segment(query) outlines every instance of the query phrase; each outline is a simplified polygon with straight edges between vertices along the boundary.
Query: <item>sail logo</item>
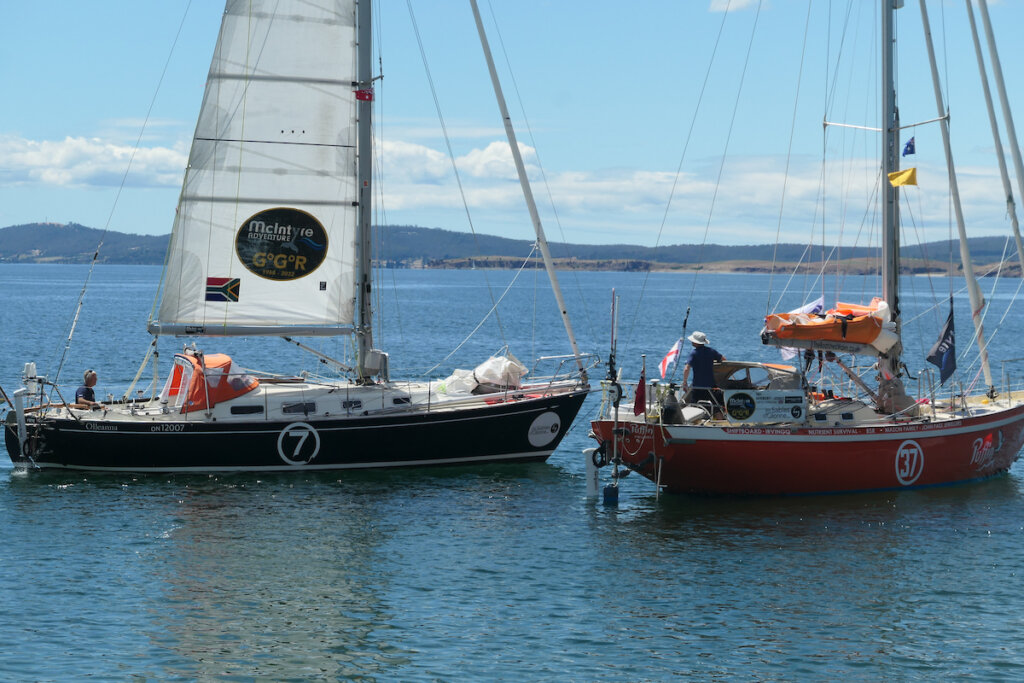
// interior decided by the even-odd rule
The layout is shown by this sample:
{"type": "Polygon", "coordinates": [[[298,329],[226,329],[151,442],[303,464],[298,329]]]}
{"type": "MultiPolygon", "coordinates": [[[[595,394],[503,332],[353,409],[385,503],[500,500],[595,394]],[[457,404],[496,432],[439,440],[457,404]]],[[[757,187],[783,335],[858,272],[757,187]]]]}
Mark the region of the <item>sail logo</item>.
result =
{"type": "Polygon", "coordinates": [[[547,445],[553,441],[559,433],[561,425],[560,419],[557,413],[548,411],[536,417],[533,421],[528,431],[528,439],[531,445],[535,447],[542,447],[547,445]]]}
{"type": "Polygon", "coordinates": [[[327,253],[328,240],[326,231],[320,221],[307,212],[292,208],[275,208],[262,211],[250,217],[238,229],[235,240],[235,250],[237,256],[246,269],[262,278],[279,281],[296,280],[315,271],[323,262],[327,253]]]}
{"type": "Polygon", "coordinates": [[[898,447],[895,460],[895,471],[897,479],[904,486],[914,484],[922,473],[924,466],[924,453],[920,445],[915,440],[906,440],[898,447]]]}

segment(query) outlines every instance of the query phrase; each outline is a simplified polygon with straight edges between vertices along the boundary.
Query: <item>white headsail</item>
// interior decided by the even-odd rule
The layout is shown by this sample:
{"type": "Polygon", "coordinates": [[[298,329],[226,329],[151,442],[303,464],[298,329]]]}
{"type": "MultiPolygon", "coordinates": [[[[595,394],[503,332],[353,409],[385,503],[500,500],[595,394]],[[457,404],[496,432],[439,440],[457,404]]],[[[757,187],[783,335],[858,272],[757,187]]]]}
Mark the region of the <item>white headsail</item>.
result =
{"type": "Polygon", "coordinates": [[[245,334],[334,334],[351,332],[354,322],[357,209],[356,154],[356,23],[354,3],[311,3],[300,0],[238,0],[228,2],[211,66],[172,233],[157,319],[149,324],[151,333],[224,335],[245,334]]]}

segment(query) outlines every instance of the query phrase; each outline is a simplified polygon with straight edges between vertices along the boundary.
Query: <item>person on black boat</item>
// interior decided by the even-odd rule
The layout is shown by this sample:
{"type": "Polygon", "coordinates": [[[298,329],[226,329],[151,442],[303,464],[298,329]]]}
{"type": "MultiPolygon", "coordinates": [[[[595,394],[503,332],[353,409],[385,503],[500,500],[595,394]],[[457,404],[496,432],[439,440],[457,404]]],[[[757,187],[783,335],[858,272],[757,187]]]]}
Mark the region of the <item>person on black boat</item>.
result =
{"type": "Polygon", "coordinates": [[[96,384],[98,380],[98,375],[94,370],[89,369],[84,372],[83,379],[84,384],[76,390],[75,399],[75,404],[80,407],[87,407],[91,409],[97,409],[101,408],[101,404],[95,400],[95,393],[93,388],[96,384]]]}
{"type": "Polygon", "coordinates": [[[686,338],[693,344],[693,350],[690,354],[683,371],[682,386],[687,403],[695,403],[703,400],[711,402],[714,406],[718,407],[722,406],[721,392],[716,385],[713,372],[713,363],[725,361],[725,357],[716,350],[708,345],[707,336],[702,332],[696,331],[686,338]],[[693,371],[693,380],[692,387],[688,382],[691,370],[693,371]]]}

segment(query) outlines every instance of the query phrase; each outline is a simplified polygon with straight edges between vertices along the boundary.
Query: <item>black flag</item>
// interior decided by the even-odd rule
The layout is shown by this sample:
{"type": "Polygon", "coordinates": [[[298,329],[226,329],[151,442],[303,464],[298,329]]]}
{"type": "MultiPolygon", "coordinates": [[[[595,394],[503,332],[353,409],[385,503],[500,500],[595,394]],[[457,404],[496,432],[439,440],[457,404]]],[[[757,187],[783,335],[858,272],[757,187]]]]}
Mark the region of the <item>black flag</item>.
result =
{"type": "Polygon", "coordinates": [[[931,349],[926,360],[940,368],[940,384],[944,383],[953,373],[956,369],[956,359],[953,308],[952,296],[950,302],[950,313],[939,339],[931,349]]]}

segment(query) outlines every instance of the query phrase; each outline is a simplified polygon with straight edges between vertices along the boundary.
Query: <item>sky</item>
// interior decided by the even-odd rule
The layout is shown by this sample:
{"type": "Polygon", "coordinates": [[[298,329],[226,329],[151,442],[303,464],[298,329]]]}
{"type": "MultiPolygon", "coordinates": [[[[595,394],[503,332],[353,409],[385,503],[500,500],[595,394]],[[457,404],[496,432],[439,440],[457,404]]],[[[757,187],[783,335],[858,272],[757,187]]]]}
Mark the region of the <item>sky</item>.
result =
{"type": "MultiPolygon", "coordinates": [[[[879,120],[877,4],[866,0],[640,0],[630,4],[602,0],[481,0],[481,8],[549,240],[596,244],[760,243],[821,241],[866,244],[877,229],[872,203],[877,179],[878,132],[822,126],[822,120],[872,127],[879,120]]],[[[0,132],[0,227],[48,220],[147,235],[169,232],[223,6],[218,0],[55,0],[47,3],[1,0],[0,78],[5,90],[0,132]]],[[[531,239],[532,233],[467,1],[386,0],[375,6],[382,78],[376,87],[375,136],[382,177],[375,221],[531,239]],[[459,171],[468,208],[454,182],[449,147],[459,171]],[[421,36],[426,67],[417,42],[413,18],[421,36]]],[[[928,8],[951,119],[954,156],[968,228],[972,235],[1009,235],[1005,203],[963,2],[930,0],[928,8]]],[[[919,169],[919,186],[904,193],[906,226],[923,240],[949,236],[950,215],[940,129],[932,122],[902,131],[900,145],[914,135],[917,153],[900,162],[919,169]]],[[[898,13],[900,110],[904,126],[933,119],[936,113],[917,0],[909,0],[898,13]]],[[[988,2],[1013,111],[1024,117],[1024,44],[1017,35],[1024,24],[1024,0],[988,2]]]]}

